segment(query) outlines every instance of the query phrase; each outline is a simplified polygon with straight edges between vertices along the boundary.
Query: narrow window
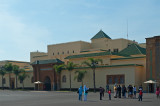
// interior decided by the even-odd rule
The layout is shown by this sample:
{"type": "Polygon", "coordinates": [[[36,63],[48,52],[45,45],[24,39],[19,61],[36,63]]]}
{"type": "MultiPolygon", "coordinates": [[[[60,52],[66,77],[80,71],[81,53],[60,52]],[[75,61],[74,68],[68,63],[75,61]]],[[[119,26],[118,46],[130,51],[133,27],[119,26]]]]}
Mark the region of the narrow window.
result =
{"type": "Polygon", "coordinates": [[[63,83],[66,83],[66,77],[67,76],[63,75],[62,80],[63,83]]]}
{"type": "Polygon", "coordinates": [[[3,82],[4,85],[6,83],[6,79],[4,77],[2,82],[3,82]]]}

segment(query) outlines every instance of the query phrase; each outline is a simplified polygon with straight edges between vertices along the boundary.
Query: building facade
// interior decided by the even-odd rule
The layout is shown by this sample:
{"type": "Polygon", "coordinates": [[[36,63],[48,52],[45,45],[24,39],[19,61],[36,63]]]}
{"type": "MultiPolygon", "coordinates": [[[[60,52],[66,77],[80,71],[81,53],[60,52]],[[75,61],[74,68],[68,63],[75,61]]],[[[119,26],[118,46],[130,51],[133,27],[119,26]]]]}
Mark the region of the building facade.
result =
{"type": "MultiPolygon", "coordinates": [[[[31,58],[30,59],[31,63],[36,63],[36,61],[44,61],[59,60],[65,64],[67,64],[69,61],[79,65],[71,72],[72,79],[71,81],[72,87],[73,89],[77,89],[81,84],[81,82],[74,80],[75,72],[75,71],[80,70],[86,70],[87,72],[84,79],[84,84],[88,86],[91,89],[93,89],[93,74],[92,70],[88,67],[84,65],[81,65],[82,62],[88,60],[88,58],[102,59],[103,63],[98,64],[95,73],[96,71],[96,88],[99,88],[100,86],[105,88],[106,84],[110,85],[111,89],[113,89],[114,83],[127,86],[130,85],[134,86],[135,84],[138,88],[138,86],[143,85],[146,90],[146,86],[142,83],[147,80],[146,79],[146,53],[145,44],[138,44],[137,42],[125,39],[112,39],[106,34],[101,30],[96,34],[96,35],[91,38],[91,43],[89,42],[80,41],[64,43],[59,44],[49,45],[47,47],[47,53],[41,52],[31,52],[30,56],[31,58]]],[[[56,77],[53,69],[49,70],[49,68],[51,69],[54,64],[59,64],[54,62],[48,63],[43,62],[43,66],[38,67],[34,65],[33,64],[34,76],[38,78],[34,81],[39,80],[45,83],[45,77],[46,77],[50,75],[51,85],[51,90],[54,90],[55,84],[58,81],[55,81],[56,77]],[[51,64],[51,66],[50,67],[46,66],[48,65],[51,64]],[[48,70],[42,70],[44,69],[48,69],[48,70]],[[41,74],[36,74],[36,73],[40,73],[41,74]],[[45,76],[43,75],[46,74],[45,76]]],[[[61,74],[61,89],[69,89],[69,73],[67,70],[63,70],[61,74]]],[[[43,90],[44,88],[44,84],[42,88],[43,90]]]]}
{"type": "MultiPolygon", "coordinates": [[[[0,67],[5,65],[7,63],[11,63],[13,65],[18,65],[20,69],[24,69],[27,75],[29,75],[29,77],[27,77],[24,81],[24,87],[27,89],[34,89],[34,82],[33,73],[33,69],[29,62],[17,61],[6,60],[4,61],[0,61],[0,67]]],[[[4,76],[3,80],[2,82],[2,78],[0,78],[0,85],[2,85],[2,83],[4,84],[4,88],[8,88],[11,87],[11,89],[15,89],[16,87],[16,77],[12,72],[11,75],[11,82],[9,86],[9,74],[6,73],[4,76]]],[[[17,82],[17,88],[22,88],[23,86],[21,81],[19,79],[17,82]]],[[[1,87],[3,86],[0,86],[1,87]]]]}

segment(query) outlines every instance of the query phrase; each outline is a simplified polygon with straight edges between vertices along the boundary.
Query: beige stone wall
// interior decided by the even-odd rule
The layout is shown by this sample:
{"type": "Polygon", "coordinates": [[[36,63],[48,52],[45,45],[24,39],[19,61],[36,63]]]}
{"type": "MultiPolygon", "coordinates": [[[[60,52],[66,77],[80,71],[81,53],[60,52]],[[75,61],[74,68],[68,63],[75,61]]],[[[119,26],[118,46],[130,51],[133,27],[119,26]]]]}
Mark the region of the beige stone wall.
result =
{"type": "Polygon", "coordinates": [[[98,39],[93,39],[91,43],[92,50],[94,47],[94,49],[98,48],[106,50],[108,50],[108,45],[109,47],[108,42],[113,40],[106,38],[100,38],[98,39]]]}
{"type": "MultiPolygon", "coordinates": [[[[81,62],[88,61],[88,58],[101,59],[102,59],[102,63],[100,62],[97,64],[102,65],[110,65],[110,56],[95,56],[97,57],[93,57],[79,58],[71,59],[68,61],[74,62],[72,63],[80,65],[83,63],[81,62]]],[[[82,65],[83,67],[84,65],[85,64],[82,65]]]]}
{"type": "Polygon", "coordinates": [[[111,64],[113,65],[126,64],[140,64],[145,66],[145,58],[139,58],[135,59],[131,59],[117,60],[111,60],[111,64]]]}
{"type": "Polygon", "coordinates": [[[37,60],[45,60],[49,59],[48,56],[48,54],[44,52],[40,52],[36,51],[38,52],[30,52],[30,62],[32,63],[37,60]]]}
{"type": "Polygon", "coordinates": [[[74,42],[64,43],[52,45],[48,45],[48,53],[49,59],[53,59],[57,58],[63,61],[66,61],[64,58],[70,55],[74,55],[79,53],[82,51],[80,50],[89,49],[87,48],[91,45],[87,42],[81,41],[78,41],[74,42]]]}
{"type": "Polygon", "coordinates": [[[120,51],[127,47],[129,43],[130,44],[135,43],[137,44],[138,43],[130,40],[124,39],[113,39],[115,40],[111,40],[108,42],[109,48],[111,51],[114,51],[114,49],[118,49],[118,51],[120,51]]]}
{"type": "MultiPolygon", "coordinates": [[[[33,72],[29,72],[25,73],[29,75],[29,77],[27,77],[24,81],[24,87],[33,87],[33,89],[35,84],[31,82],[33,76],[33,72]]],[[[23,86],[20,82],[19,80],[18,82],[18,87],[22,87],[23,86]]]]}
{"type": "MultiPolygon", "coordinates": [[[[125,85],[128,86],[130,84],[135,85],[136,81],[135,78],[135,74],[136,68],[133,66],[126,66],[124,67],[120,67],[104,68],[97,68],[95,72],[96,72],[96,87],[99,88],[100,86],[105,88],[107,83],[106,80],[106,75],[120,75],[124,74],[125,76],[125,85]]],[[[90,69],[82,69],[87,71],[87,75],[86,73],[84,80],[84,85],[86,85],[90,88],[93,88],[93,71],[90,69]]],[[[61,82],[61,87],[64,88],[69,88],[69,72],[67,70],[63,70],[65,71],[62,71],[61,80],[64,74],[65,76],[66,74],[67,82],[65,83],[61,82]]],[[[78,88],[81,84],[81,82],[77,82],[77,80],[74,80],[75,72],[77,70],[74,70],[71,72],[72,76],[72,88],[78,88]]],[[[113,88],[114,84],[110,85],[110,87],[113,91],[113,88]]]]}
{"type": "Polygon", "coordinates": [[[125,39],[120,38],[122,39],[113,39],[101,38],[99,39],[93,39],[91,43],[91,45],[92,49],[96,49],[97,48],[106,50],[111,49],[109,50],[114,51],[114,49],[118,49],[120,51],[127,47],[129,43],[130,44],[134,43],[139,44],[137,42],[125,39]]]}
{"type": "Polygon", "coordinates": [[[57,58],[65,62],[65,63],[69,60],[63,59],[66,57],[70,55],[75,55],[81,53],[81,51],[89,51],[88,54],[90,51],[95,52],[99,50],[109,50],[114,51],[114,49],[118,49],[120,51],[128,46],[128,44],[135,43],[137,44],[138,43],[130,40],[124,39],[113,39],[101,38],[99,39],[94,39],[90,42],[92,43],[82,41],[78,41],[72,42],[64,43],[49,45],[47,47],[48,50],[47,53],[41,52],[31,52],[30,55],[31,55],[30,58],[31,62],[33,62],[37,60],[55,59],[57,58]]]}
{"type": "MultiPolygon", "coordinates": [[[[28,77],[24,80],[24,87],[34,87],[34,83],[31,83],[31,80],[33,76],[33,72],[28,72],[26,73],[30,76],[28,77]]],[[[9,74],[6,74],[4,77],[6,81],[6,84],[5,82],[4,87],[9,87],[9,74]]],[[[13,77],[15,79],[14,84],[16,88],[16,77],[12,72],[11,76],[11,80],[13,77]]],[[[18,87],[22,87],[23,86],[20,82],[20,80],[17,80],[17,85],[18,87]]],[[[2,87],[2,79],[0,76],[0,87],[2,87]]]]}

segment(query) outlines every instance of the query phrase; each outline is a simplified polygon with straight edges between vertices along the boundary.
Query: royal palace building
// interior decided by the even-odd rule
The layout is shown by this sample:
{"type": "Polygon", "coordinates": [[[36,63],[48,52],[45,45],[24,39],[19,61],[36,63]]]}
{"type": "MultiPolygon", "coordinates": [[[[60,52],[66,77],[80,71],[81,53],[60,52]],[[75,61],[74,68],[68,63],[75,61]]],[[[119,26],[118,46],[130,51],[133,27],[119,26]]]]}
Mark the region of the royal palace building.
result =
{"type": "MultiPolygon", "coordinates": [[[[146,38],[147,43],[138,44],[140,43],[130,40],[121,38],[117,39],[112,39],[106,34],[101,30],[91,38],[91,42],[79,41],[63,43],[50,45],[47,46],[47,53],[38,51],[30,53],[30,63],[24,62],[17,62],[22,68],[28,67],[27,71],[30,77],[25,80],[25,87],[42,90],[67,90],[70,88],[69,71],[65,69],[63,69],[60,75],[60,80],[57,80],[58,76],[53,67],[55,65],[68,64],[68,62],[72,62],[77,65],[71,73],[71,85],[72,89],[77,89],[81,85],[81,81],[73,79],[76,75],[75,71],[80,71],[84,70],[87,72],[83,80],[83,84],[90,88],[92,90],[94,86],[93,83],[93,72],[91,68],[83,64],[82,63],[90,58],[99,59],[103,61],[97,63],[95,71],[95,83],[97,90],[100,86],[104,88],[109,85],[112,90],[115,84],[128,86],[129,85],[139,87],[141,84],[146,92],[148,88],[148,85],[143,83],[147,80],[152,80],[160,82],[160,55],[159,57],[160,52],[159,47],[160,49],[160,37],[156,36],[151,38],[146,38]],[[40,84],[33,84],[37,81],[40,81],[40,84]],[[59,89],[57,86],[60,84],[59,89]]],[[[14,87],[15,82],[14,75],[12,75],[12,86],[14,87]]],[[[16,61],[8,61],[13,63],[14,65],[16,61]]],[[[6,81],[8,80],[7,75],[5,75],[6,81]]],[[[154,89],[154,87],[152,84],[151,88],[154,89]]],[[[5,64],[2,61],[0,64],[5,64]]],[[[19,88],[21,85],[19,82],[19,88]]],[[[6,82],[6,87],[8,86],[6,82]]]]}
{"type": "MultiPolygon", "coordinates": [[[[137,86],[141,85],[146,86],[142,83],[147,80],[146,79],[146,53],[145,44],[138,44],[137,42],[121,38],[119,39],[112,39],[106,34],[101,30],[96,34],[96,35],[91,38],[91,42],[78,41],[72,42],[64,43],[49,45],[47,47],[47,53],[41,52],[32,52],[30,53],[31,61],[33,68],[35,81],[39,81],[43,82],[40,89],[52,90],[56,90],[57,83],[59,83],[57,80],[57,75],[53,67],[56,64],[67,64],[69,61],[79,65],[71,72],[72,80],[71,79],[72,89],[76,89],[81,85],[81,81],[75,80],[74,81],[75,71],[80,70],[86,70],[87,72],[84,79],[84,84],[88,86],[91,89],[93,89],[93,70],[88,67],[84,65],[82,65],[82,62],[88,60],[88,58],[101,59],[102,59],[102,63],[98,63],[95,72],[95,79],[96,88],[99,88],[100,86],[105,88],[106,84],[110,85],[111,89],[112,89],[115,83],[117,84],[129,86],[127,85],[133,85],[137,86]]],[[[60,89],[69,89],[70,85],[69,82],[69,73],[66,69],[61,72],[60,89]]]]}

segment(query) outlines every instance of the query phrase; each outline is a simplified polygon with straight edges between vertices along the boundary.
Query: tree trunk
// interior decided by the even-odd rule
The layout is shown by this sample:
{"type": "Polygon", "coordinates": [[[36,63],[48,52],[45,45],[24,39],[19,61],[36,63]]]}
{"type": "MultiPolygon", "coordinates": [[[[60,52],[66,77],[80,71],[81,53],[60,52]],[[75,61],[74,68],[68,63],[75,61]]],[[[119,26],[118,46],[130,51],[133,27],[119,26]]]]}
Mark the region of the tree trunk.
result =
{"type": "Polygon", "coordinates": [[[24,82],[22,83],[23,85],[23,90],[24,88],[24,82]]]}
{"type": "Polygon", "coordinates": [[[16,76],[16,90],[17,88],[17,74],[16,76]]]}
{"type": "Polygon", "coordinates": [[[71,90],[71,70],[70,72],[70,92],[71,90]]]}
{"type": "Polygon", "coordinates": [[[2,89],[4,90],[3,78],[3,75],[2,78],[2,89]]]}
{"type": "Polygon", "coordinates": [[[57,87],[59,91],[61,87],[61,79],[60,81],[61,77],[60,72],[58,75],[58,81],[57,79],[58,83],[57,85],[59,86],[57,87]]]}
{"type": "Polygon", "coordinates": [[[9,75],[9,89],[11,89],[11,84],[10,86],[11,79],[10,72],[9,75]]]}
{"type": "Polygon", "coordinates": [[[94,94],[96,92],[95,79],[95,69],[93,69],[93,77],[94,89],[94,94]]]}

